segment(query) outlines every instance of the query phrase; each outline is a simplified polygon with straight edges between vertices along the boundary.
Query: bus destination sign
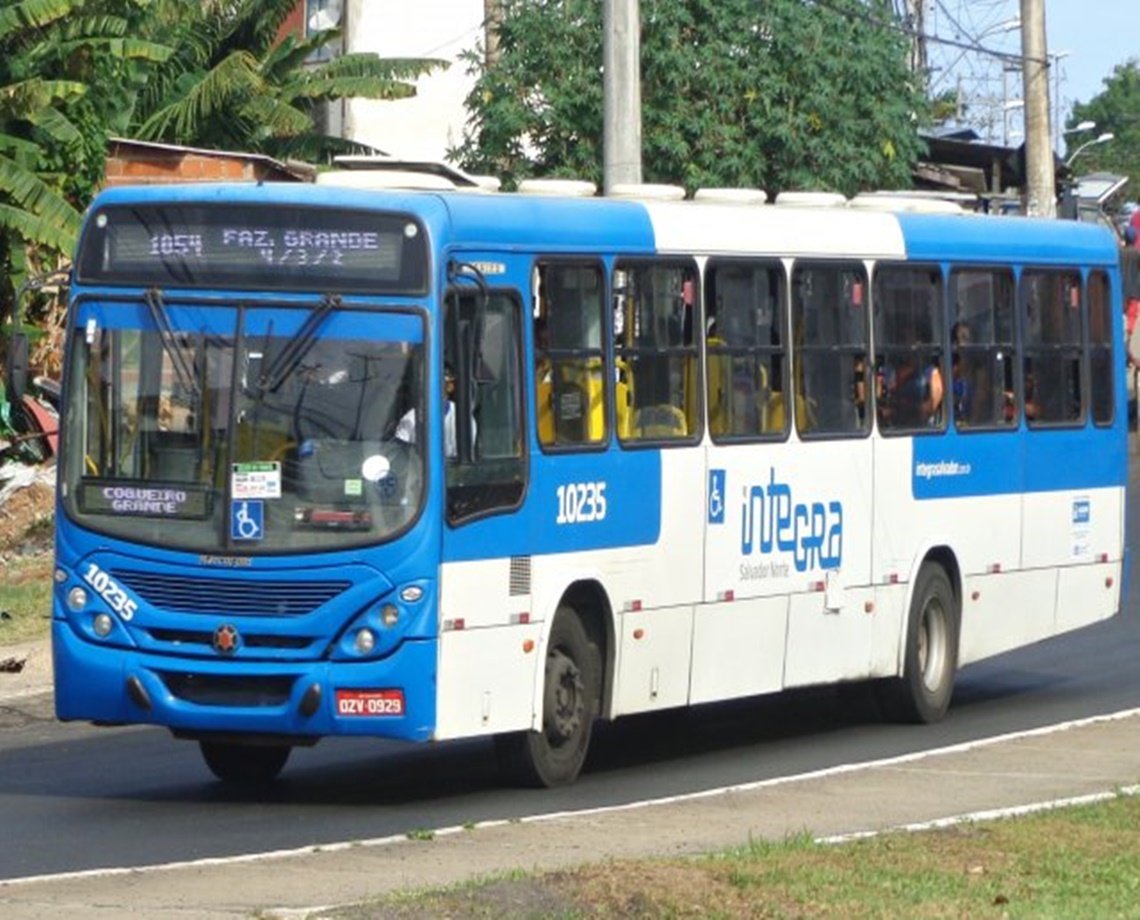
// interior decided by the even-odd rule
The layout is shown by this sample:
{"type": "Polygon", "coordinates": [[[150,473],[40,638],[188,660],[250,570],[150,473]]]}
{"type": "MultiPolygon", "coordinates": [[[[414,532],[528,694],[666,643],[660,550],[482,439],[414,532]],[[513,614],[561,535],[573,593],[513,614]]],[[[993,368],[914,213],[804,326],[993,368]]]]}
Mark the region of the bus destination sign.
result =
{"type": "Polygon", "coordinates": [[[333,291],[353,290],[388,293],[420,293],[425,289],[427,257],[420,225],[410,216],[359,210],[208,203],[173,203],[99,209],[88,223],[81,239],[77,264],[81,279],[95,282],[174,286],[206,286],[333,291]]]}

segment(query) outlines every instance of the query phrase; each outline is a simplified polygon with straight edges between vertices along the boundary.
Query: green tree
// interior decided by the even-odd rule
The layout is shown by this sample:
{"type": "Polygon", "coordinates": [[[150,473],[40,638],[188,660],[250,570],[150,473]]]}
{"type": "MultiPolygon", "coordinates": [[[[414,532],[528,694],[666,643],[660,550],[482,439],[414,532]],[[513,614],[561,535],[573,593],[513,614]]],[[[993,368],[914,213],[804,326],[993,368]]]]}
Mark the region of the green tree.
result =
{"type": "Polygon", "coordinates": [[[29,272],[29,251],[37,252],[42,267],[53,267],[54,259],[71,254],[80,220],[80,212],[101,172],[106,135],[123,104],[123,88],[133,84],[136,64],[161,60],[167,53],[165,47],[130,37],[145,11],[146,0],[0,0],[0,309],[9,317],[14,294],[29,272]]]}
{"type": "Polygon", "coordinates": [[[134,114],[135,137],[211,148],[254,151],[282,158],[324,159],[333,153],[360,148],[321,130],[319,112],[321,104],[347,98],[399,99],[415,95],[414,79],[446,63],[435,59],[384,59],[374,54],[352,53],[314,62],[313,54],[340,35],[335,29],[302,38],[291,34],[278,40],[281,27],[297,0],[211,0],[190,5],[183,0],[159,0],[150,27],[152,36],[169,42],[176,50],[170,60],[156,71],[134,114]]]}
{"type": "MultiPolygon", "coordinates": [[[[641,62],[643,174],[646,181],[676,183],[689,187],[735,185],[762,187],[771,193],[786,189],[827,189],[850,193],[869,187],[907,187],[911,165],[923,150],[915,129],[926,121],[929,103],[907,69],[908,47],[889,2],[881,0],[767,0],[641,0],[641,62]]],[[[571,176],[602,180],[602,22],[597,0],[504,0],[497,61],[488,66],[477,49],[466,57],[477,82],[466,103],[471,114],[461,145],[448,153],[472,171],[496,173],[509,183],[532,175],[571,176]]]]}
{"type": "Polygon", "coordinates": [[[1094,132],[1073,134],[1066,138],[1069,156],[1081,144],[1104,132],[1111,132],[1115,136],[1111,142],[1088,147],[1073,164],[1074,170],[1082,174],[1104,171],[1131,176],[1134,185],[1140,182],[1140,59],[1134,59],[1114,67],[1112,74],[1103,81],[1103,90],[1086,103],[1075,103],[1065,128],[1071,128],[1088,119],[1097,123],[1094,132]]]}

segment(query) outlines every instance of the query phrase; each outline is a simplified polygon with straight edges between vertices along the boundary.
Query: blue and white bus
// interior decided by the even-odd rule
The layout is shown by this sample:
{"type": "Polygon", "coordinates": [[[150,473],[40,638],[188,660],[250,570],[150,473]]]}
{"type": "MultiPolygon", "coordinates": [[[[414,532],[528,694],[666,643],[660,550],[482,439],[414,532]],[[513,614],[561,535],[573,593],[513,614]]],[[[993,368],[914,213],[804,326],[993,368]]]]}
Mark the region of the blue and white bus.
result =
{"type": "Polygon", "coordinates": [[[1107,231],[1071,222],[912,212],[896,201],[741,203],[725,192],[682,201],[547,194],[233,184],[108,189],[89,208],[75,259],[66,345],[53,622],[57,714],[63,720],[156,724],[199,744],[208,767],[223,780],[254,782],[277,775],[293,747],[344,734],[422,741],[491,736],[509,773],[530,784],[569,784],[581,771],[595,720],[824,684],[872,679],[887,712],[925,723],[945,715],[959,666],[1110,617],[1119,608],[1124,540],[1126,421],[1120,273],[1116,245],[1107,231]]]}

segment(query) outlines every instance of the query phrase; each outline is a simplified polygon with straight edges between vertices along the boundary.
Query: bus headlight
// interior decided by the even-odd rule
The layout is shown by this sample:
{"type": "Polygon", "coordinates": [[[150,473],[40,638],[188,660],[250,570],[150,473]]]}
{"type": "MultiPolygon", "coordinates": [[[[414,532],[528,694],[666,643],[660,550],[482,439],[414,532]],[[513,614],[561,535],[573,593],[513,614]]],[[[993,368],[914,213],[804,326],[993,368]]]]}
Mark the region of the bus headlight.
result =
{"type": "Polygon", "coordinates": [[[94,632],[97,637],[104,638],[108,636],[112,630],[114,624],[111,616],[106,613],[101,613],[95,616],[92,626],[94,632]]]}
{"type": "Polygon", "coordinates": [[[361,655],[368,655],[374,650],[376,641],[374,633],[370,629],[362,628],[355,633],[354,644],[354,648],[357,653],[361,655]]]}
{"type": "Polygon", "coordinates": [[[399,619],[399,610],[394,604],[385,604],[381,610],[381,619],[385,627],[390,628],[396,625],[399,619]]]}
{"type": "Polygon", "coordinates": [[[78,612],[82,610],[86,607],[88,600],[88,596],[86,590],[80,586],[75,586],[67,592],[66,603],[69,609],[73,612],[78,612]]]}

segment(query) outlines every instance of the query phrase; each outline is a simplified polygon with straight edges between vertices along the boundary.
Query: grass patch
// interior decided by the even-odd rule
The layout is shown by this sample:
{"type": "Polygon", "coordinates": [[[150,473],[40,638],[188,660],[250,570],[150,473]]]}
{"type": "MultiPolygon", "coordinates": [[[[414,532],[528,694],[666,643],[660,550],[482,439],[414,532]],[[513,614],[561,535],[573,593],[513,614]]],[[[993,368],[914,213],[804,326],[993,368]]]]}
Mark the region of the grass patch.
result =
{"type": "Polygon", "coordinates": [[[24,556],[18,555],[7,558],[3,564],[3,580],[0,584],[0,645],[11,644],[46,638],[50,631],[53,558],[50,552],[24,556]]]}
{"type": "Polygon", "coordinates": [[[1122,795],[1100,804],[1050,811],[1020,818],[916,833],[898,832],[838,845],[818,844],[804,833],[779,843],[761,842],[696,859],[625,861],[586,866],[572,871],[504,877],[433,891],[401,894],[323,914],[333,920],[371,920],[375,918],[588,918],[781,918],[971,918],[1065,920],[1076,917],[1140,917],[1140,797],[1122,795]]]}

